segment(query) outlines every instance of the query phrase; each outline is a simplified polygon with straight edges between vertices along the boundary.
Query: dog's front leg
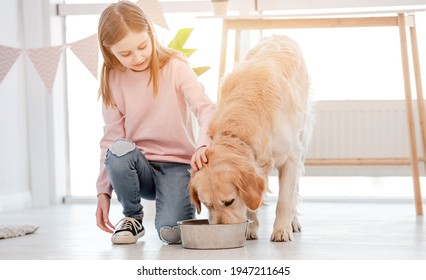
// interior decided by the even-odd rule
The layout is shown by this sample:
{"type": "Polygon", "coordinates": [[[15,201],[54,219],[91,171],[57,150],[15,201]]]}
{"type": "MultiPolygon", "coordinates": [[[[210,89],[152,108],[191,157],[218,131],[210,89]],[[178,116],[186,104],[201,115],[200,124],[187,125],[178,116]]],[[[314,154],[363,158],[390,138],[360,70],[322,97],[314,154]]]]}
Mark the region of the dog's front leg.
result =
{"type": "Polygon", "coordinates": [[[247,210],[247,218],[252,221],[249,225],[248,228],[247,236],[247,240],[257,239],[258,237],[258,232],[259,224],[257,216],[257,212],[253,211],[247,210]]]}
{"type": "Polygon", "coordinates": [[[279,174],[279,192],[276,210],[276,214],[271,241],[281,242],[293,241],[293,228],[292,224],[295,220],[298,225],[294,225],[298,228],[294,231],[300,231],[300,226],[295,218],[296,218],[297,189],[298,179],[300,175],[300,171],[297,163],[289,159],[286,164],[278,168],[279,174]]]}

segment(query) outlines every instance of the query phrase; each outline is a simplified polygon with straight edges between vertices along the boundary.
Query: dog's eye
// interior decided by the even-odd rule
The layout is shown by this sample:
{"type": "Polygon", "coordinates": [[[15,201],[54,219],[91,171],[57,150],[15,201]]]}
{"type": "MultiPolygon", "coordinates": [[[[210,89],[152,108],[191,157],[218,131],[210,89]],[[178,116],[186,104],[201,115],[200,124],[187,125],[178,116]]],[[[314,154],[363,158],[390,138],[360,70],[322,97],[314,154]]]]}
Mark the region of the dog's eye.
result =
{"type": "Polygon", "coordinates": [[[227,207],[231,205],[233,205],[231,204],[235,201],[234,200],[233,198],[232,200],[224,202],[224,205],[227,207]]]}

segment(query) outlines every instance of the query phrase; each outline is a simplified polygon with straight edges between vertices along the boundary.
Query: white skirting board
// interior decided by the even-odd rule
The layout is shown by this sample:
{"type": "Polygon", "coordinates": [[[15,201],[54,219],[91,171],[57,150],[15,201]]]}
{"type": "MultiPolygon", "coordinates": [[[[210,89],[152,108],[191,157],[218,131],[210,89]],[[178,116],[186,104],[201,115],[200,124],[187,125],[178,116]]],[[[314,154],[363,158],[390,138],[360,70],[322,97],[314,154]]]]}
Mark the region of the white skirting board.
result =
{"type": "Polygon", "coordinates": [[[16,193],[4,194],[0,194],[0,212],[10,211],[14,210],[25,209],[32,207],[32,202],[31,193],[28,189],[28,191],[25,191],[16,193]]]}

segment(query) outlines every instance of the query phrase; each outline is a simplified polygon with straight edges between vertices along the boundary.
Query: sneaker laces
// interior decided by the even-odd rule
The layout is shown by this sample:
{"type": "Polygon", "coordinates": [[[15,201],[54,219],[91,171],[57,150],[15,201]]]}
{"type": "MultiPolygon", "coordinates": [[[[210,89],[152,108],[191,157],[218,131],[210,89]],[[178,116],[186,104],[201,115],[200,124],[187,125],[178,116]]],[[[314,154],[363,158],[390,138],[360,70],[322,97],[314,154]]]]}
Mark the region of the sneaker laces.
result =
{"type": "Polygon", "coordinates": [[[121,222],[121,225],[118,230],[120,231],[124,230],[128,230],[132,231],[132,229],[134,229],[138,232],[142,230],[142,224],[137,220],[133,218],[129,217],[124,217],[114,226],[117,227],[121,222]]]}

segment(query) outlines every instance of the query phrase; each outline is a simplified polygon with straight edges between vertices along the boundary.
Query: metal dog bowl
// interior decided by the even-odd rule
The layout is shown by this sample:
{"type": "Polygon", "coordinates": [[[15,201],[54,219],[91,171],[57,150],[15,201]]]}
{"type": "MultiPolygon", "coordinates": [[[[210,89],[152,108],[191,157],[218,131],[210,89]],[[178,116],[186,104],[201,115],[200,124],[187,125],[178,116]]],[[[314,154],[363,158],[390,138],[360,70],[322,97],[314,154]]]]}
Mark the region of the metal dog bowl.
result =
{"type": "Polygon", "coordinates": [[[202,219],[196,220],[184,220],[178,222],[180,228],[182,244],[184,248],[191,249],[225,249],[243,247],[246,241],[248,225],[253,221],[248,220],[244,223],[232,224],[209,224],[208,219],[202,219]]]}

